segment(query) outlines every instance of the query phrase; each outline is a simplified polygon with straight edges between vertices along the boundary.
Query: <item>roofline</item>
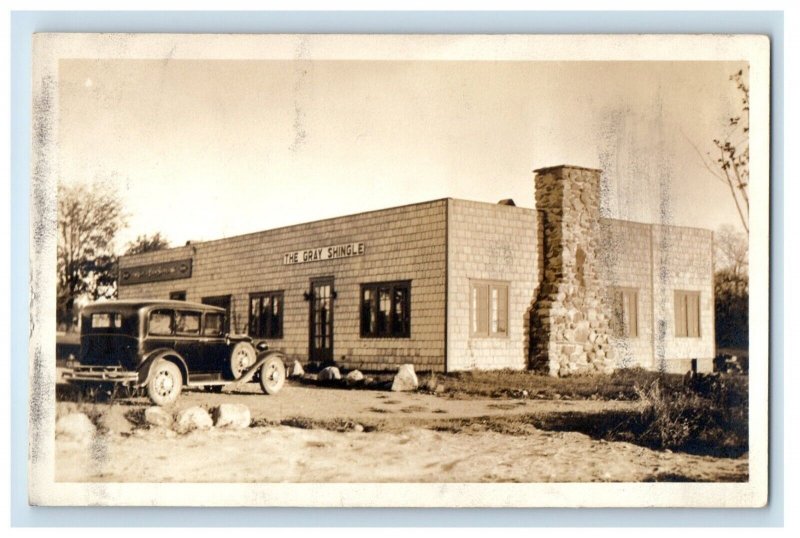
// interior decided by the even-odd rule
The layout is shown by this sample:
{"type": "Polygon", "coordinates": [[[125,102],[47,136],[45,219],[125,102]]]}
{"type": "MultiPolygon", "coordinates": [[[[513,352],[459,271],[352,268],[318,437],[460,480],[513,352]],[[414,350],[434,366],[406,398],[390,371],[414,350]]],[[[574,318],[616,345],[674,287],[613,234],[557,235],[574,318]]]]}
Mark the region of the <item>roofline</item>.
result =
{"type": "Polygon", "coordinates": [[[669,228],[677,228],[706,232],[713,235],[715,233],[712,229],[693,226],[659,223],[652,223],[609,217],[600,217],[600,220],[613,221],[629,224],[634,224],[636,225],[653,227],[658,226],[669,228]]]}
{"type": "Polygon", "coordinates": [[[534,173],[539,174],[543,174],[551,171],[557,169],[572,169],[589,171],[598,172],[602,173],[602,169],[586,167],[578,166],[574,165],[560,164],[562,165],[557,165],[535,169],[533,171],[534,173]]]}
{"type": "Polygon", "coordinates": [[[272,232],[313,224],[328,222],[339,219],[361,216],[380,212],[433,204],[439,202],[443,202],[454,199],[450,197],[445,197],[436,199],[371,210],[317,220],[303,222],[272,228],[226,237],[193,242],[180,246],[140,254],[128,255],[121,255],[120,258],[132,259],[138,256],[150,254],[153,252],[164,252],[189,248],[194,245],[208,244],[221,241],[225,241],[272,232]]]}

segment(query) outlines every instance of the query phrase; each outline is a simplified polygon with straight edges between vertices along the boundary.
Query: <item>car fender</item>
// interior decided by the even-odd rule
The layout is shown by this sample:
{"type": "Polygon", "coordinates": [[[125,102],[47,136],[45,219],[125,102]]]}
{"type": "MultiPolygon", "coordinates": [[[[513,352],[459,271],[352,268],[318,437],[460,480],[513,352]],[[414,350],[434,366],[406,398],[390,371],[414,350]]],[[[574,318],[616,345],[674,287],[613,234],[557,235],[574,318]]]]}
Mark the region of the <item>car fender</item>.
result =
{"type": "Polygon", "coordinates": [[[274,357],[279,358],[286,368],[286,358],[285,354],[279,351],[271,350],[261,352],[257,356],[257,361],[235,382],[238,384],[249,382],[260,369],[266,361],[274,357]]]}
{"type": "Polygon", "coordinates": [[[156,350],[150,353],[141,364],[138,369],[139,376],[138,379],[138,384],[142,386],[146,385],[149,381],[152,374],[153,365],[159,360],[163,358],[176,363],[181,371],[183,379],[183,383],[186,384],[188,377],[188,368],[183,357],[173,349],[167,348],[156,350]]]}

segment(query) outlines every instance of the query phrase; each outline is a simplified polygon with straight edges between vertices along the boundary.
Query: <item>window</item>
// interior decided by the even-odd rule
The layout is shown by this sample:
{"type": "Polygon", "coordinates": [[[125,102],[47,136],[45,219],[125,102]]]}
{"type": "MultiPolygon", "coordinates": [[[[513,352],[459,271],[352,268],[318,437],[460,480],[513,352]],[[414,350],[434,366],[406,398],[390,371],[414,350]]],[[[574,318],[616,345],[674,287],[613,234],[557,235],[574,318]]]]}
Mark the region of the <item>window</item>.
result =
{"type": "Polygon", "coordinates": [[[113,314],[107,313],[94,313],[91,318],[91,328],[95,329],[98,328],[112,328],[110,327],[119,328],[122,326],[122,316],[118,313],[113,314]]]}
{"type": "Polygon", "coordinates": [[[172,311],[166,310],[155,310],[150,313],[148,327],[148,333],[151,335],[161,336],[172,335],[172,311]]]}
{"type": "Polygon", "coordinates": [[[205,316],[205,323],[203,331],[203,336],[221,336],[223,333],[223,315],[218,313],[207,313],[205,316]]]}
{"type": "Polygon", "coordinates": [[[200,318],[201,316],[199,312],[186,312],[180,311],[176,313],[176,333],[182,335],[198,335],[200,328],[200,318]]]}
{"type": "Polygon", "coordinates": [[[612,328],[614,336],[632,338],[638,336],[638,291],[634,289],[624,288],[617,288],[613,290],[613,305],[612,328]]]}
{"type": "Polygon", "coordinates": [[[675,291],[675,337],[691,337],[696,338],[700,337],[700,293],[695,291],[675,291]]]}
{"type": "Polygon", "coordinates": [[[410,338],[410,281],[361,284],[361,337],[379,337],[410,338]]]}
{"type": "Polygon", "coordinates": [[[255,294],[250,294],[249,329],[249,334],[254,337],[265,338],[282,338],[283,316],[283,308],[284,300],[282,291],[274,291],[255,294]]]}
{"type": "MultiPolygon", "coordinates": [[[[224,332],[231,332],[231,328],[230,326],[232,318],[231,313],[231,295],[221,295],[223,296],[202,297],[201,302],[208,305],[215,306],[225,309],[224,327],[223,328],[224,332]]],[[[234,327],[234,332],[238,332],[238,328],[234,327]]]]}
{"type": "Polygon", "coordinates": [[[470,337],[506,337],[508,333],[508,319],[509,315],[508,304],[508,283],[484,281],[470,281],[470,337]]]}
{"type": "Polygon", "coordinates": [[[169,297],[170,300],[173,300],[186,301],[187,293],[184,289],[183,291],[174,291],[170,292],[169,297]]]}

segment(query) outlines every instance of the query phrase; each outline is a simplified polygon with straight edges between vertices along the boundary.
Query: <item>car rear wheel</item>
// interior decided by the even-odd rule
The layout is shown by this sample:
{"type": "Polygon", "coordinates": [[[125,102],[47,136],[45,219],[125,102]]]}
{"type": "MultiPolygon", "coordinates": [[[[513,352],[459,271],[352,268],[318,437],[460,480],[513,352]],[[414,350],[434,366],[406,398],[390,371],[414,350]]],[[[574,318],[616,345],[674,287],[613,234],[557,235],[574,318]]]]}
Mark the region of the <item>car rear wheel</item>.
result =
{"type": "Polygon", "coordinates": [[[248,368],[255,364],[257,357],[256,351],[252,344],[248,342],[238,342],[233,348],[231,352],[229,368],[233,379],[239,379],[248,368]]]}
{"type": "Polygon", "coordinates": [[[147,383],[147,394],[150,400],[155,404],[159,406],[166,406],[175,402],[180,394],[182,387],[182,377],[178,366],[173,363],[163,359],[159,359],[154,365],[151,371],[150,377],[147,383]]]}
{"type": "Polygon", "coordinates": [[[282,360],[278,357],[270,357],[262,366],[260,372],[260,385],[264,393],[271,395],[277,394],[283,386],[286,378],[286,368],[282,360]]]}

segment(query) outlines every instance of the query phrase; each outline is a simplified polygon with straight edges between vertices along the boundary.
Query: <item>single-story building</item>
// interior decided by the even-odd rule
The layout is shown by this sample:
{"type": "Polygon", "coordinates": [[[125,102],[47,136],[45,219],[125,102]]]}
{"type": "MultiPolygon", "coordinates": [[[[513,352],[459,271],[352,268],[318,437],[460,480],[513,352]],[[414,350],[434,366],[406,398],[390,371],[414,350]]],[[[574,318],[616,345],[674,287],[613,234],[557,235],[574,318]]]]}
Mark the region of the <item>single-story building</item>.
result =
{"type": "Polygon", "coordinates": [[[474,369],[533,368],[556,376],[633,366],[682,372],[694,367],[701,371],[712,369],[714,347],[713,235],[709,230],[607,219],[600,216],[600,170],[561,165],[535,171],[535,209],[516,207],[511,199],[495,204],[448,198],[323,220],[121,258],[118,284],[119,298],[170,298],[209,303],[227,308],[231,333],[248,333],[302,362],[334,363],[347,369],[390,370],[411,362],[418,371],[452,371],[474,369]]]}

